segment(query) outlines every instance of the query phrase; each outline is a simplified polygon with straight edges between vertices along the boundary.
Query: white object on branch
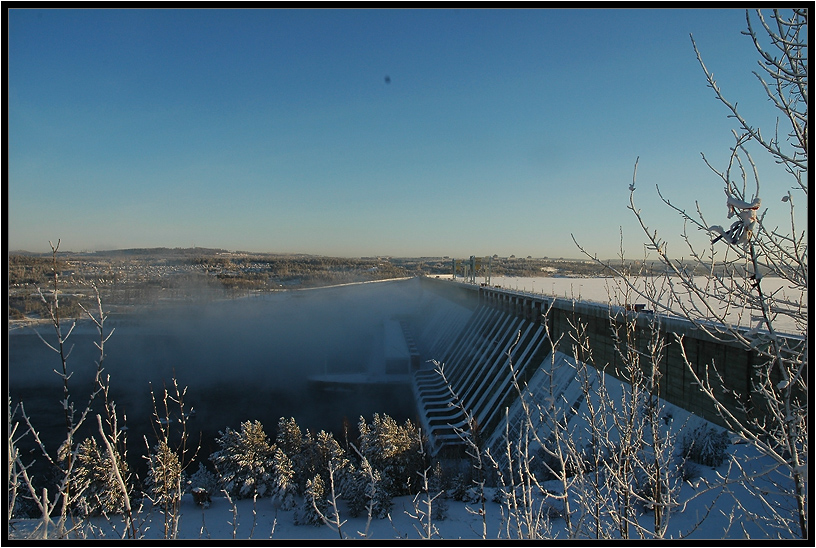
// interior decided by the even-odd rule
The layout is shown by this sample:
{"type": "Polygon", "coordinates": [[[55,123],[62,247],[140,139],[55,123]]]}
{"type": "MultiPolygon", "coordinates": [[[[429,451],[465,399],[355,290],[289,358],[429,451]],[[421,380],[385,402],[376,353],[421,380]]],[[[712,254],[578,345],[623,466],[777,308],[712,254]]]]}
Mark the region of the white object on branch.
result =
{"type": "Polygon", "coordinates": [[[732,218],[736,215],[738,218],[727,231],[722,226],[716,225],[710,227],[709,231],[720,234],[712,241],[712,245],[722,238],[732,244],[745,244],[749,242],[757,230],[757,212],[762,202],[758,197],[749,203],[729,195],[727,196],[728,218],[732,218]]]}

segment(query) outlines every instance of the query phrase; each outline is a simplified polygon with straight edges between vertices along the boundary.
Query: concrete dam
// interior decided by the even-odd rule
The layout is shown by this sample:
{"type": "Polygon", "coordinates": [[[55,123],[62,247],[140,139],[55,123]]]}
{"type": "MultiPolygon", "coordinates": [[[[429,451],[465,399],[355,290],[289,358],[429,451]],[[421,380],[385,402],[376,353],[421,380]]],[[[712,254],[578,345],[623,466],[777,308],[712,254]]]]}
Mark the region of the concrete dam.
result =
{"type": "MultiPolygon", "coordinates": [[[[583,394],[573,373],[554,378],[552,371],[578,359],[614,377],[621,362],[612,326],[633,320],[637,324],[635,346],[645,350],[652,314],[641,306],[611,308],[606,304],[579,301],[434,278],[420,278],[421,291],[416,313],[384,322],[382,349],[365,374],[343,379],[329,375],[312,380],[336,385],[372,382],[399,383],[413,391],[420,425],[427,436],[431,454],[454,454],[462,449],[462,433],[477,434],[480,443],[498,447],[508,429],[518,428],[522,412],[517,385],[535,396],[554,387],[567,406],[577,406],[583,394]],[[575,353],[571,334],[578,322],[584,327],[592,349],[592,358],[575,353]]],[[[726,386],[741,397],[724,401],[731,412],[741,418],[762,408],[751,388],[761,356],[738,345],[713,339],[685,319],[661,316],[657,325],[665,346],[658,366],[661,376],[657,396],[708,421],[725,426],[709,398],[700,391],[685,363],[686,357],[702,378],[709,363],[716,363],[726,386]],[[674,337],[674,333],[683,334],[683,349],[674,337]]]]}

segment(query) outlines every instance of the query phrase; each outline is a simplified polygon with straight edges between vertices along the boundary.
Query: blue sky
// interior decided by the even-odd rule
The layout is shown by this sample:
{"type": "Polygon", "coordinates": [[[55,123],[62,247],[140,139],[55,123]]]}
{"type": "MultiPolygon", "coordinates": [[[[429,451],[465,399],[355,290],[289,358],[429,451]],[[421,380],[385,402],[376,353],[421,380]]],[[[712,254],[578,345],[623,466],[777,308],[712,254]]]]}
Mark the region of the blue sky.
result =
{"type": "MultiPolygon", "coordinates": [[[[693,209],[697,199],[716,223],[727,224],[722,183],[702,162],[701,152],[720,168],[726,165],[733,123],[706,83],[690,42],[691,33],[724,92],[759,124],[774,120],[763,91],[751,73],[757,65],[742,9],[708,10],[28,10],[11,9],[8,20],[8,226],[9,250],[48,251],[48,241],[62,240],[62,249],[75,251],[139,247],[210,247],[261,252],[289,252],[341,256],[581,256],[571,234],[589,251],[605,258],[617,255],[622,232],[627,256],[642,256],[644,238],[626,207],[635,159],[639,157],[637,200],[651,225],[672,241],[683,225],[656,197],[655,184],[675,203],[693,209]]],[[[766,180],[780,176],[768,165],[766,180]]]]}

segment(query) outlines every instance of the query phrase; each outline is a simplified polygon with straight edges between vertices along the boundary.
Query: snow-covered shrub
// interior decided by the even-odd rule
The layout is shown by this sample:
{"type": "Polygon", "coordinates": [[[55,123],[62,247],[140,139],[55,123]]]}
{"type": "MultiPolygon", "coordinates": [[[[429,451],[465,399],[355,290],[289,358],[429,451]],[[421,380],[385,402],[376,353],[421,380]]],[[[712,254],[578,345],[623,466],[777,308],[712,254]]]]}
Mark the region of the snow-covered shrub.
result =
{"type": "Polygon", "coordinates": [[[444,476],[441,464],[437,461],[434,466],[428,481],[428,488],[431,496],[434,497],[432,519],[441,521],[447,518],[449,506],[447,498],[447,494],[444,489],[444,476]]]}
{"type": "Polygon", "coordinates": [[[295,511],[294,516],[294,523],[297,525],[321,525],[323,521],[320,514],[325,515],[328,505],[326,489],[324,482],[320,475],[315,475],[313,479],[307,480],[305,493],[300,505],[295,511]]]}
{"type": "Polygon", "coordinates": [[[427,456],[424,452],[420,431],[408,420],[401,426],[391,417],[385,414],[381,415],[374,413],[371,425],[367,424],[362,416],[358,424],[360,435],[360,450],[363,456],[367,458],[373,468],[382,474],[383,488],[393,497],[416,493],[419,487],[418,479],[429,464],[427,456]]]}
{"type": "Polygon", "coordinates": [[[481,501],[481,497],[480,490],[474,482],[473,473],[468,471],[464,471],[456,474],[452,480],[448,493],[450,498],[457,501],[469,503],[476,503],[481,501]]]}
{"type": "Polygon", "coordinates": [[[208,469],[203,462],[199,462],[198,470],[195,473],[191,474],[187,482],[190,489],[197,488],[202,488],[210,493],[214,493],[218,488],[218,480],[215,474],[208,469]]]}
{"type": "Polygon", "coordinates": [[[507,504],[510,498],[509,493],[510,488],[506,486],[499,486],[494,489],[491,500],[496,504],[505,505],[507,504]]]}
{"type": "Polygon", "coordinates": [[[147,495],[154,505],[166,508],[177,504],[183,495],[185,482],[179,458],[164,440],[160,440],[148,457],[148,470],[145,482],[147,495]]]}
{"type": "Polygon", "coordinates": [[[274,462],[275,444],[271,443],[260,422],[256,420],[252,422],[248,421],[242,423],[240,432],[228,428],[219,432],[220,436],[216,440],[220,449],[211,454],[210,459],[218,470],[220,486],[229,493],[240,498],[248,498],[256,494],[262,497],[271,493],[274,489],[275,481],[274,474],[275,466],[274,462]]]}
{"type": "Polygon", "coordinates": [[[724,430],[718,430],[706,424],[703,424],[684,434],[681,444],[681,451],[683,456],[687,459],[705,466],[716,467],[722,464],[727,457],[727,450],[729,443],[728,432],[724,430]]]}
{"type": "MultiPolygon", "coordinates": [[[[113,464],[106,449],[101,448],[93,437],[89,437],[77,446],[75,462],[73,472],[73,494],[81,494],[73,505],[81,515],[120,514],[125,506],[124,496],[113,474],[113,464]]],[[[120,474],[125,479],[128,475],[128,467],[125,459],[117,458],[120,474]]]]}
{"type": "Polygon", "coordinates": [[[655,489],[659,483],[656,479],[654,470],[648,469],[639,466],[635,468],[633,475],[633,483],[632,490],[636,498],[636,502],[645,513],[654,510],[654,502],[656,498],[655,489]]]}
{"type": "Polygon", "coordinates": [[[372,469],[366,458],[362,458],[359,468],[350,464],[342,475],[341,484],[342,498],[347,501],[348,514],[352,517],[356,517],[366,514],[370,505],[372,516],[378,518],[386,518],[393,506],[393,500],[383,488],[381,474],[376,470],[372,469]]]}
{"type": "MultiPolygon", "coordinates": [[[[366,494],[370,491],[369,487],[373,480],[353,464],[350,464],[342,475],[340,481],[342,494],[342,498],[347,501],[347,506],[348,514],[352,517],[358,517],[364,513],[369,499],[366,494]]],[[[368,462],[364,461],[365,465],[368,462]]]]}
{"type": "Polygon", "coordinates": [[[464,472],[460,472],[455,475],[452,480],[448,491],[450,498],[456,501],[465,501],[467,497],[467,490],[472,486],[470,474],[464,472]]]}
{"type": "Polygon", "coordinates": [[[302,486],[301,492],[305,492],[308,482],[313,479],[315,475],[320,475],[324,485],[329,485],[330,461],[334,473],[342,471],[348,464],[345,452],[331,434],[325,431],[320,431],[315,438],[307,431],[300,453],[295,460],[295,469],[299,479],[306,478],[306,482],[302,486]]]}
{"type": "Polygon", "coordinates": [[[188,478],[187,485],[191,493],[199,494],[195,495],[197,503],[208,508],[211,495],[217,491],[218,487],[218,481],[216,476],[211,471],[207,469],[203,462],[199,462],[198,470],[188,478]]]}
{"type": "Polygon", "coordinates": [[[303,441],[303,436],[300,428],[293,417],[288,419],[281,417],[278,423],[276,442],[277,447],[281,449],[288,457],[293,457],[301,452],[303,441]]]}
{"type": "Polygon", "coordinates": [[[682,481],[690,481],[697,478],[701,476],[699,465],[687,459],[683,459],[679,466],[679,471],[681,475],[682,481]]]}
{"type": "Polygon", "coordinates": [[[282,510],[289,510],[295,507],[296,501],[297,485],[295,482],[295,468],[291,459],[279,445],[276,450],[274,456],[275,479],[273,491],[270,495],[278,501],[282,510]]]}

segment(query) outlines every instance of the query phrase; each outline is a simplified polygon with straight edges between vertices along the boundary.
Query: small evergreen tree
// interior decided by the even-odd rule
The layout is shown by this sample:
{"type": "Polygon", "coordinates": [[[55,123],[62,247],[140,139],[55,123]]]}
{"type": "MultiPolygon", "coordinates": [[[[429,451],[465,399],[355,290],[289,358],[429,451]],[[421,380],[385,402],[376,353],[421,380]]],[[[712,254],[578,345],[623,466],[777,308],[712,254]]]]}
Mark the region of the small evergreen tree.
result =
{"type": "Polygon", "coordinates": [[[329,485],[329,462],[333,461],[335,471],[343,470],[348,464],[345,452],[331,434],[325,431],[320,431],[314,438],[309,431],[304,437],[301,452],[295,460],[299,479],[306,478],[306,482],[302,484],[302,490],[306,489],[308,481],[313,479],[315,475],[320,475],[324,485],[329,485]]]}
{"type": "MultiPolygon", "coordinates": [[[[75,487],[75,492],[84,494],[73,504],[81,515],[120,514],[124,508],[124,496],[112,473],[113,465],[107,451],[102,449],[93,437],[88,437],[77,447],[75,464],[73,472],[73,483],[75,487]]],[[[116,458],[122,477],[127,477],[127,462],[120,458],[116,458]]]]}
{"type": "Polygon", "coordinates": [[[470,472],[459,472],[453,477],[449,493],[450,497],[454,500],[462,502],[470,502],[470,497],[471,495],[470,490],[473,485],[470,472]]]}
{"type": "Polygon", "coordinates": [[[183,473],[178,456],[164,440],[160,440],[148,457],[149,462],[146,482],[147,494],[154,506],[161,507],[165,513],[177,508],[184,493],[184,480],[183,473]]]}
{"type": "Polygon", "coordinates": [[[342,471],[349,463],[346,453],[330,433],[321,430],[318,434],[315,443],[315,451],[317,459],[317,470],[326,481],[330,470],[329,463],[333,464],[332,468],[336,471],[342,471]]]}
{"type": "Polygon", "coordinates": [[[284,453],[290,457],[298,455],[301,451],[303,440],[303,436],[300,428],[293,417],[288,419],[281,417],[278,423],[278,430],[276,440],[276,444],[284,453]]]}
{"type": "Polygon", "coordinates": [[[686,432],[681,441],[681,453],[684,458],[705,466],[718,467],[725,461],[728,455],[727,450],[730,443],[727,430],[718,430],[704,423],[690,432],[686,432]]]}
{"type": "Polygon", "coordinates": [[[312,451],[314,444],[314,437],[310,431],[306,430],[302,437],[299,451],[293,455],[289,455],[293,462],[293,466],[295,474],[294,477],[298,494],[304,495],[307,482],[315,475],[316,465],[312,451]]]}
{"type": "Polygon", "coordinates": [[[256,420],[252,422],[248,421],[242,423],[240,432],[228,428],[219,432],[220,436],[216,440],[221,449],[214,452],[210,457],[220,476],[220,484],[227,492],[240,498],[248,498],[256,494],[262,497],[272,492],[275,485],[274,471],[275,469],[274,456],[276,448],[275,444],[271,443],[260,422],[256,420]]]}
{"type": "Polygon", "coordinates": [[[274,456],[275,482],[271,496],[279,501],[281,510],[289,510],[295,507],[296,501],[297,485],[295,482],[295,470],[293,461],[279,445],[276,450],[274,456]]]}
{"type": "Polygon", "coordinates": [[[446,519],[449,507],[447,497],[443,487],[444,483],[444,475],[441,463],[437,461],[434,465],[432,472],[430,476],[428,485],[431,497],[433,497],[434,502],[432,519],[440,521],[446,519]]]}
{"type": "Polygon", "coordinates": [[[218,481],[216,476],[211,471],[207,469],[203,462],[199,462],[199,467],[197,471],[191,475],[187,483],[190,490],[193,494],[199,504],[208,508],[211,501],[211,495],[218,489],[218,481]]]}
{"type": "Polygon", "coordinates": [[[416,493],[418,488],[418,479],[428,466],[427,457],[423,451],[420,431],[408,419],[402,427],[391,416],[374,413],[371,425],[367,424],[362,416],[359,423],[361,454],[368,459],[374,469],[379,470],[382,475],[383,488],[392,497],[416,493]]]}
{"type": "Polygon", "coordinates": [[[367,512],[370,506],[372,517],[383,518],[387,517],[393,506],[393,501],[382,485],[382,477],[379,471],[372,469],[367,459],[362,458],[359,467],[350,464],[343,475],[341,481],[343,497],[347,502],[348,511],[350,516],[357,517],[367,512]]]}
{"type": "Polygon", "coordinates": [[[294,516],[294,521],[296,525],[320,525],[323,523],[320,513],[324,515],[328,506],[325,484],[319,473],[306,482],[306,486],[305,493],[300,506],[296,510],[294,516]]]}

